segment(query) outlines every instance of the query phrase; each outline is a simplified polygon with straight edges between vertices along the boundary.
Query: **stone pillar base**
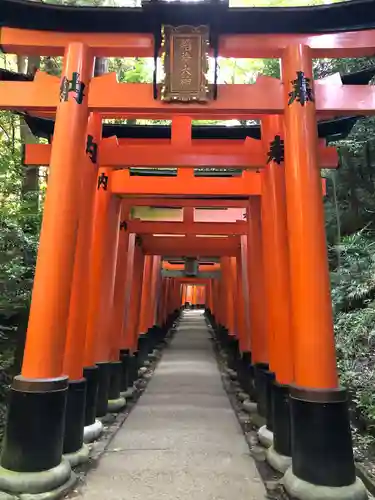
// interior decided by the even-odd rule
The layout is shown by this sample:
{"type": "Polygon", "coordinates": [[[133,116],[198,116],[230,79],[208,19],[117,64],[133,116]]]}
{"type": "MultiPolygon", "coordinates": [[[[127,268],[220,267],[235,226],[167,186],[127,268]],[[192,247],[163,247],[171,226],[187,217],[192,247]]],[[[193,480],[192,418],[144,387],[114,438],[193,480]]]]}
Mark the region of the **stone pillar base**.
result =
{"type": "Polygon", "coordinates": [[[339,487],[323,486],[316,485],[307,482],[299,478],[293,474],[292,468],[289,468],[283,478],[284,487],[287,492],[293,499],[300,500],[368,500],[368,495],[365,486],[358,477],[352,485],[339,487]]]}
{"type": "Polygon", "coordinates": [[[160,351],[156,349],[155,349],[148,355],[149,359],[154,360],[158,359],[160,356],[160,351]]]}
{"type": "Polygon", "coordinates": [[[137,391],[137,390],[133,385],[131,388],[130,386],[127,390],[120,393],[120,396],[126,399],[130,399],[134,397],[137,391]]]}
{"type": "Polygon", "coordinates": [[[126,402],[125,398],[120,396],[119,398],[113,400],[109,400],[108,403],[108,412],[111,413],[116,413],[120,411],[121,409],[125,407],[126,403],[126,402]]]}
{"type": "Polygon", "coordinates": [[[284,474],[291,467],[292,463],[292,457],[288,456],[282,455],[276,452],[273,446],[267,449],[266,460],[272,468],[284,474]]]}
{"type": "Polygon", "coordinates": [[[83,437],[84,443],[89,443],[99,438],[103,431],[103,425],[101,421],[97,420],[92,424],[84,427],[84,435],[83,437]]]}
{"type": "Polygon", "coordinates": [[[264,425],[259,429],[258,434],[258,438],[260,442],[264,447],[269,448],[272,446],[273,442],[273,432],[272,432],[268,429],[266,425],[264,425]]]}
{"type": "Polygon", "coordinates": [[[76,481],[76,476],[72,473],[69,461],[63,459],[59,465],[50,469],[38,472],[16,472],[0,467],[0,491],[10,494],[11,499],[13,495],[17,495],[13,498],[21,499],[23,498],[32,499],[34,494],[38,500],[44,498],[48,499],[61,498],[63,491],[68,492],[74,485],[76,481]]]}
{"type": "Polygon", "coordinates": [[[248,394],[240,390],[237,394],[237,398],[242,402],[246,401],[247,399],[248,401],[248,394]]]}
{"type": "Polygon", "coordinates": [[[237,380],[237,374],[233,369],[229,368],[227,368],[226,371],[231,380],[237,380]]]}
{"type": "Polygon", "coordinates": [[[247,400],[243,401],[242,406],[243,410],[250,414],[254,414],[257,413],[257,403],[254,402],[249,400],[250,399],[245,399],[247,400]]]}
{"type": "Polygon", "coordinates": [[[87,445],[83,443],[83,445],[78,451],[71,453],[64,454],[63,457],[66,460],[70,463],[71,467],[74,467],[80,464],[87,462],[89,459],[89,449],[87,445]]]}

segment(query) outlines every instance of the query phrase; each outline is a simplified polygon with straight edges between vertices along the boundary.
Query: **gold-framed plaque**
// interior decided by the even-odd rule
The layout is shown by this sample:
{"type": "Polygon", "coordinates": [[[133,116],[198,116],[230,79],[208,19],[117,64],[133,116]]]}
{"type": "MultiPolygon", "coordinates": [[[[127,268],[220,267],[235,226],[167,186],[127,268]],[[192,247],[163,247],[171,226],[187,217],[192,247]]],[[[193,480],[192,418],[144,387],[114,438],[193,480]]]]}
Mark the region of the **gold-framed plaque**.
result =
{"type": "Polygon", "coordinates": [[[208,66],[209,36],[209,30],[208,26],[200,26],[198,27],[186,26],[173,27],[168,25],[163,27],[162,58],[164,75],[164,79],[161,85],[161,100],[168,102],[206,102],[210,100],[211,91],[207,79],[208,66]]]}

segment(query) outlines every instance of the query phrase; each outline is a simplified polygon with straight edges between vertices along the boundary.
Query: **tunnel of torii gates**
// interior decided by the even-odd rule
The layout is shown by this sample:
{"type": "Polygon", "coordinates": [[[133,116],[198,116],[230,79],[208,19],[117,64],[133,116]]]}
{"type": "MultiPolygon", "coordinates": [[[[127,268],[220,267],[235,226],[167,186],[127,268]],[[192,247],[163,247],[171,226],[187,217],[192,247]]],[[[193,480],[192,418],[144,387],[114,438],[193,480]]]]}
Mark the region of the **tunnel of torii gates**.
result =
{"type": "Polygon", "coordinates": [[[320,170],[338,167],[337,153],[326,141],[347,136],[359,116],[375,113],[374,87],[368,85],[374,70],[313,81],[312,58],[372,56],[375,50],[375,31],[362,23],[375,12],[374,2],[364,1],[303,9],[277,9],[277,23],[271,9],[234,9],[212,3],[184,5],[152,2],[135,9],[106,9],[72,8],[9,0],[0,2],[1,48],[10,54],[63,56],[61,79],[41,72],[26,76],[2,70],[0,85],[0,109],[21,113],[35,135],[48,138],[48,143],[25,145],[24,165],[50,167],[22,370],[12,383],[1,461],[0,490],[16,495],[59,495],[75,482],[71,467],[88,457],[85,443],[100,435],[102,424],[99,418],[122,407],[148,357],[164,338],[186,303],[204,307],[216,341],[227,354],[229,366],[267,424],[258,431],[264,442],[273,443],[266,454],[270,464],[283,472],[286,491],[297,499],[367,499],[366,489],[355,474],[346,392],[338,385],[323,212],[325,186],[320,170]],[[281,58],[282,80],[261,76],[251,85],[206,83],[207,57],[281,58]],[[153,84],[118,84],[115,74],[102,72],[101,57],[154,57],[163,56],[164,80],[153,84]],[[260,124],[246,127],[192,126],[192,119],[256,119],[260,124]],[[107,118],[171,119],[171,126],[134,126],[109,124],[107,118]],[[150,8],[159,22],[150,25],[150,8]]]}

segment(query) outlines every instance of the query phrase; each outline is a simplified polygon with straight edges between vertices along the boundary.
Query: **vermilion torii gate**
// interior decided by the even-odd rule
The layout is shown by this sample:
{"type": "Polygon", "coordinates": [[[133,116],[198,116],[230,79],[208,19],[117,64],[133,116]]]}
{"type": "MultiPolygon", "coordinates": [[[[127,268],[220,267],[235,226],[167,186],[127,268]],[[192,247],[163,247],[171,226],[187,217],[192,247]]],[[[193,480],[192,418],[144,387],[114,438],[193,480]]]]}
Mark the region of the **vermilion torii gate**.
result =
{"type": "MultiPolygon", "coordinates": [[[[195,285],[193,303],[203,299],[218,340],[230,353],[230,367],[237,370],[243,387],[258,401],[258,411],[268,424],[260,431],[260,439],[274,442],[267,455],[271,465],[285,471],[285,489],[295,498],[366,499],[366,491],[355,475],[345,390],[338,387],[323,214],[321,168],[336,168],[337,153],[318,140],[317,121],[374,113],[374,89],[367,85],[345,85],[339,77],[313,82],[312,58],[373,55],[375,44],[375,30],[338,32],[341,26],[316,25],[303,33],[292,32],[298,24],[285,22],[289,10],[278,9],[284,34],[256,34],[242,19],[263,14],[261,25],[267,25],[267,13],[245,8],[238,14],[224,5],[177,5],[151,2],[140,9],[111,9],[128,16],[122,31],[116,21],[109,29],[104,11],[78,10],[5,0],[0,41],[4,51],[25,55],[63,55],[61,79],[38,72],[33,78],[6,78],[0,81],[0,108],[28,114],[31,119],[54,120],[51,145],[26,145],[25,165],[50,165],[48,184],[22,372],[13,382],[1,462],[0,489],[15,494],[62,493],[75,482],[70,467],[88,456],[82,442],[101,431],[97,418],[123,406],[149,350],[161,340],[176,317],[188,283],[195,285]],[[118,83],[114,74],[92,76],[95,57],[158,57],[162,27],[169,24],[172,12],[179,25],[210,26],[204,29],[173,30],[164,38],[178,50],[173,59],[168,51],[165,85],[118,83]],[[186,66],[194,51],[203,47],[216,57],[281,57],[282,80],[260,77],[254,85],[208,85],[203,73],[204,57],[196,66],[186,66]],[[191,119],[259,119],[261,140],[243,138],[237,142],[213,139],[194,140],[191,119]],[[172,119],[170,139],[104,137],[104,118],[172,119]],[[205,258],[209,264],[220,258],[220,278],[162,277],[161,268],[167,258],[205,258]],[[131,217],[131,207],[142,206],[183,207],[183,222],[138,220],[131,217]],[[196,222],[192,208],[244,208],[247,216],[241,221],[228,221],[218,216],[214,222],[196,222]],[[140,176],[139,167],[177,167],[176,175],[169,177],[140,176]],[[241,173],[228,177],[203,177],[193,170],[197,168],[239,169],[241,173]],[[95,28],[78,34],[69,21],[85,12],[95,28]],[[216,23],[214,7],[228,19],[228,29],[216,23]],[[65,31],[53,32],[55,18],[59,18],[65,31]],[[146,20],[157,14],[157,28],[146,20]],[[22,20],[17,24],[12,14],[17,9],[22,20]],[[206,288],[198,298],[198,283],[206,288]]],[[[358,27],[361,23],[347,5],[337,10],[307,9],[313,22],[319,12],[341,19],[353,17],[358,27]]]]}

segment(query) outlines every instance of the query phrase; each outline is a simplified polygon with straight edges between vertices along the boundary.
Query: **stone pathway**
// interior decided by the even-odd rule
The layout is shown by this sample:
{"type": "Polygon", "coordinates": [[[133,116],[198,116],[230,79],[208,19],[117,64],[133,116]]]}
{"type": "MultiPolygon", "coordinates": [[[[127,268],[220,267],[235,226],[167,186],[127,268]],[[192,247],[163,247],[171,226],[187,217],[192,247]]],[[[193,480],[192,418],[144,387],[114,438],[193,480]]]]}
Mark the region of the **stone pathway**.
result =
{"type": "Polygon", "coordinates": [[[242,432],[224,389],[203,316],[200,311],[186,311],[170,346],[166,349],[149,385],[121,429],[117,433],[102,457],[97,468],[88,474],[86,484],[81,491],[81,497],[88,500],[260,500],[266,499],[266,491],[255,465],[242,432]]]}

